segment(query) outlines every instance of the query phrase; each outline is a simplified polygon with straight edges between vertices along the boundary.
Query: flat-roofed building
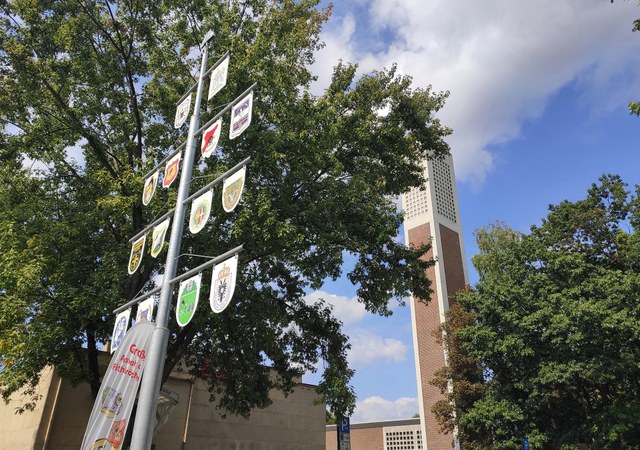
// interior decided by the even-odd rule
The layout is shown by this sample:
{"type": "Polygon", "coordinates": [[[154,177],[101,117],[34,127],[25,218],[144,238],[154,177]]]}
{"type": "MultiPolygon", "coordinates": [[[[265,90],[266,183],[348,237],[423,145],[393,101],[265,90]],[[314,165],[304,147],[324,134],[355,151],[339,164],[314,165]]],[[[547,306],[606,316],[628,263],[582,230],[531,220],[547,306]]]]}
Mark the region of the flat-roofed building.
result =
{"type": "MultiPolygon", "coordinates": [[[[410,419],[370,422],[351,424],[350,429],[351,450],[423,450],[422,432],[419,417],[410,419]]],[[[328,425],[326,428],[326,450],[337,450],[337,444],[336,425],[328,425]]]]}
{"type": "MultiPolygon", "coordinates": [[[[248,420],[230,414],[224,419],[209,401],[208,385],[202,380],[192,381],[186,374],[174,372],[165,384],[170,390],[171,396],[178,398],[168,419],[155,436],[153,450],[235,450],[240,449],[263,450],[325,450],[325,406],[315,401],[318,397],[314,386],[301,384],[287,397],[278,391],[271,392],[272,405],[264,409],[255,409],[248,420]]],[[[14,395],[9,403],[0,405],[0,449],[71,450],[80,448],[93,403],[88,385],[84,384],[74,388],[69,382],[61,379],[52,367],[43,372],[36,394],[41,396],[34,410],[15,415],[15,410],[27,400],[19,394],[14,395]]]]}

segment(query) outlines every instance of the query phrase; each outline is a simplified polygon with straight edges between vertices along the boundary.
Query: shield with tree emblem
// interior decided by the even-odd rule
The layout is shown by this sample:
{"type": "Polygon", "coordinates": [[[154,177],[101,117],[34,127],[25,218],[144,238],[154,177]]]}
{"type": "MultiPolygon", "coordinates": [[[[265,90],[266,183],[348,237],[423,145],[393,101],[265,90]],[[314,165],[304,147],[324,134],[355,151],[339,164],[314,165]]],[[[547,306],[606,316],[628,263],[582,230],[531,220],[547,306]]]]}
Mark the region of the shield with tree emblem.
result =
{"type": "Polygon", "coordinates": [[[179,289],[178,302],[176,310],[176,316],[178,324],[182,327],[186,326],[193,318],[198,303],[201,278],[201,274],[199,274],[181,283],[179,289]]]}

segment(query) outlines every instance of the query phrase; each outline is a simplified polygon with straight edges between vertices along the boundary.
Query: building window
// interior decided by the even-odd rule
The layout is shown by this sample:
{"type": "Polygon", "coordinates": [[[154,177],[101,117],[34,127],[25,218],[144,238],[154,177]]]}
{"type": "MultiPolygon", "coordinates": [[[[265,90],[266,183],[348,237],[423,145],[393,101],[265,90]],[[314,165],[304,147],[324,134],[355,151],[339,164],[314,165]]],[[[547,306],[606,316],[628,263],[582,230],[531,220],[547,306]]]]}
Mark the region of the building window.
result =
{"type": "Polygon", "coordinates": [[[422,442],[420,429],[420,425],[411,425],[407,426],[383,427],[384,443],[384,450],[422,450],[422,442]]]}

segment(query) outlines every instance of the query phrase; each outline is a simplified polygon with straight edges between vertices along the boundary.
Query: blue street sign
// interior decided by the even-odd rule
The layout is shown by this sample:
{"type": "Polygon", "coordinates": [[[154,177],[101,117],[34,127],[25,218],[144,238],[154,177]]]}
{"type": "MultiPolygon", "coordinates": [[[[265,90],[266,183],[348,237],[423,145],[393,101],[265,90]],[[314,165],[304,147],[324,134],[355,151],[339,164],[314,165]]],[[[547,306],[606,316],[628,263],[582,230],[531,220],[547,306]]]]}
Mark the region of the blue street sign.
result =
{"type": "Polygon", "coordinates": [[[530,450],[530,447],[529,442],[527,438],[523,438],[522,441],[523,450],[530,450]]]}
{"type": "Polygon", "coordinates": [[[345,418],[344,417],[338,427],[339,431],[339,433],[343,433],[346,434],[350,433],[350,421],[349,416],[345,418]]]}

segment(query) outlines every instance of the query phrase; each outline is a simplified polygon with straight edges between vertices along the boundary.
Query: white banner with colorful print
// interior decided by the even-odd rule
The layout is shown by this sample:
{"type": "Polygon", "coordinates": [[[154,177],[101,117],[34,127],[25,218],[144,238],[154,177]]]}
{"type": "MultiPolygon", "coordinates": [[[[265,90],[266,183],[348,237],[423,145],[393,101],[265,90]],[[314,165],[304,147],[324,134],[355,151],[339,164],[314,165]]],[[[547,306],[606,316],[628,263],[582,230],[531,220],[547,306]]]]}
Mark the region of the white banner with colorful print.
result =
{"type": "Polygon", "coordinates": [[[136,397],[155,325],[147,321],[141,321],[135,325],[127,332],[121,345],[113,356],[103,379],[98,396],[93,407],[80,450],[115,449],[120,448],[126,432],[131,413],[136,397]]]}

